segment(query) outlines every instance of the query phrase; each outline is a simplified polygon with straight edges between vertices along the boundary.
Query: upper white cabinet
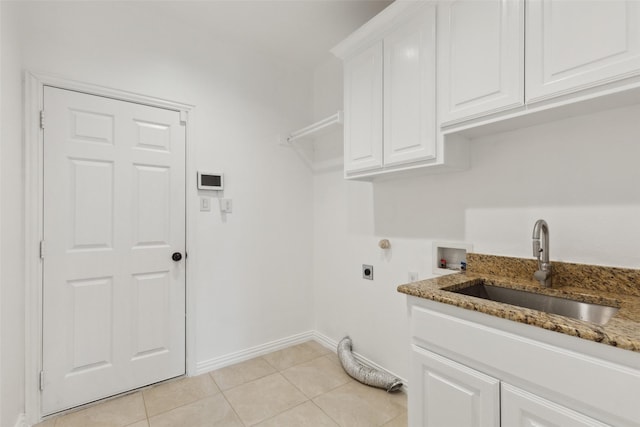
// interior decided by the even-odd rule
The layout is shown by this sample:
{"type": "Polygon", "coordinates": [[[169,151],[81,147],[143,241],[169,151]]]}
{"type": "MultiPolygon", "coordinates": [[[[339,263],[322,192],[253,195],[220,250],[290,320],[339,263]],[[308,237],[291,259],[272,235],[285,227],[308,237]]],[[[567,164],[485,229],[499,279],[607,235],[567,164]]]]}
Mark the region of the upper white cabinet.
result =
{"type": "Polygon", "coordinates": [[[387,166],[432,159],[436,157],[436,119],[435,12],[435,6],[424,7],[406,21],[397,26],[383,38],[384,53],[384,165],[387,166]]]}
{"type": "Polygon", "coordinates": [[[345,128],[344,153],[345,178],[370,178],[388,173],[428,167],[430,170],[467,168],[467,138],[529,126],[553,120],[627,104],[640,94],[640,0],[453,0],[413,1],[397,0],[333,49],[333,53],[344,60],[345,79],[344,92],[345,128]]]}
{"type": "Polygon", "coordinates": [[[438,88],[438,111],[440,128],[450,137],[458,132],[471,137],[534,125],[548,121],[625,105],[640,94],[640,1],[634,0],[441,0],[437,2],[438,88]]]}
{"type": "Polygon", "coordinates": [[[438,6],[438,92],[440,119],[442,125],[452,124],[463,119],[469,119],[511,108],[524,105],[524,2],[509,0],[452,0],[441,2],[438,6]]]}
{"type": "Polygon", "coordinates": [[[436,2],[396,1],[333,49],[333,53],[344,60],[344,109],[345,115],[344,154],[345,176],[349,178],[369,178],[382,174],[425,167],[444,166],[447,153],[447,166],[466,167],[465,141],[449,143],[451,149],[446,153],[442,136],[437,129],[436,92],[436,2]]]}
{"type": "Polygon", "coordinates": [[[345,116],[344,131],[345,140],[344,163],[345,171],[365,171],[382,167],[383,123],[383,42],[379,41],[354,56],[344,63],[344,112],[345,116]]]}
{"type": "Polygon", "coordinates": [[[595,1],[536,0],[526,2],[527,7],[526,38],[526,95],[527,103],[592,87],[640,74],[640,3],[636,0],[603,0],[595,1]]]}

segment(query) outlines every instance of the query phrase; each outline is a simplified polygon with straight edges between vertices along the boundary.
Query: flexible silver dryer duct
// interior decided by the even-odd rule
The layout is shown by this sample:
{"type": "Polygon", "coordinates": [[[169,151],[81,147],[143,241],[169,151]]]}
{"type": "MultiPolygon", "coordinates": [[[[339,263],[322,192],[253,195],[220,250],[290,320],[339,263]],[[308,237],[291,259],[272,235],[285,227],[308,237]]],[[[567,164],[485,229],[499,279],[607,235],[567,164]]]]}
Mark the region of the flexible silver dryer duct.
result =
{"type": "Polygon", "coordinates": [[[356,360],[352,353],[352,340],[347,336],[340,341],[337,347],[337,353],[343,368],[351,377],[364,384],[384,389],[388,392],[398,391],[402,385],[402,380],[387,373],[364,365],[356,360]]]}

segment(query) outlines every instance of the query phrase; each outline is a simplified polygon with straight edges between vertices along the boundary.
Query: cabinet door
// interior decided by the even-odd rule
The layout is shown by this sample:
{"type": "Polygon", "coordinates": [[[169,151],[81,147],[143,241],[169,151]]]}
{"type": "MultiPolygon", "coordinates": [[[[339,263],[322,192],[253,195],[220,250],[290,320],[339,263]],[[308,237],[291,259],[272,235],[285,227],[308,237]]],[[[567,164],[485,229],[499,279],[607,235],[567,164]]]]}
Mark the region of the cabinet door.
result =
{"type": "Polygon", "coordinates": [[[454,0],[441,3],[438,7],[438,56],[440,87],[440,120],[442,124],[452,123],[523,105],[524,99],[524,2],[509,0],[492,0],[488,1],[468,0],[454,0]]]}
{"type": "Polygon", "coordinates": [[[546,400],[528,392],[522,390],[508,384],[502,383],[502,400],[501,405],[502,421],[502,425],[507,426],[538,427],[606,427],[607,425],[596,420],[557,404],[546,400]]]}
{"type": "Polygon", "coordinates": [[[429,4],[421,8],[407,21],[403,22],[384,38],[384,164],[387,166],[432,159],[436,157],[436,127],[435,54],[435,6],[429,4]]]}
{"type": "Polygon", "coordinates": [[[411,380],[411,393],[409,393],[409,427],[440,427],[444,426],[487,427],[498,427],[500,423],[500,384],[498,380],[460,364],[413,345],[413,354],[411,380]]]}
{"type": "Polygon", "coordinates": [[[640,74],[640,3],[636,0],[603,0],[583,1],[540,0],[527,2],[526,47],[526,94],[527,102],[534,101],[595,86],[635,75],[640,74]]]}
{"type": "Polygon", "coordinates": [[[369,48],[344,62],[345,77],[344,84],[344,111],[345,115],[344,134],[344,165],[345,173],[374,169],[382,167],[383,109],[382,105],[383,97],[382,82],[383,70],[383,46],[381,40],[369,48]]]}

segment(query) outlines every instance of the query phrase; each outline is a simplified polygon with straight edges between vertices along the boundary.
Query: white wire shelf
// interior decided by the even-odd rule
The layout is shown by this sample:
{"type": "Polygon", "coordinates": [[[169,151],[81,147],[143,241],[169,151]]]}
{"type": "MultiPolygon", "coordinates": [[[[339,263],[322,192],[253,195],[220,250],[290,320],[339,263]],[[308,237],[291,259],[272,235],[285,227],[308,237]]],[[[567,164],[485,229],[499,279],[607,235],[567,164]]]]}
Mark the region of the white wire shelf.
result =
{"type": "Polygon", "coordinates": [[[338,111],[333,115],[314,123],[301,129],[291,132],[286,139],[287,142],[290,143],[299,139],[307,137],[315,134],[319,134],[323,132],[327,131],[336,126],[343,124],[343,111],[338,111]]]}

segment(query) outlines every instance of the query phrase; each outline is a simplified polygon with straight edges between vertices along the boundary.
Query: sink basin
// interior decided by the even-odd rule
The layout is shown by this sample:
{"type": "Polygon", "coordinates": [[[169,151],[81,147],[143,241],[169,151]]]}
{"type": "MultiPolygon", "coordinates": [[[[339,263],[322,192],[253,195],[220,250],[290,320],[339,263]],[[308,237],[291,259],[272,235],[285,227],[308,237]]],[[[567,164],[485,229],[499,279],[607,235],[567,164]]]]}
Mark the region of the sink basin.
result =
{"type": "Polygon", "coordinates": [[[548,313],[556,314],[601,325],[605,325],[619,309],[615,307],[582,302],[553,296],[546,295],[520,290],[495,286],[484,283],[480,283],[471,286],[451,291],[457,293],[512,305],[536,310],[548,313]]]}

